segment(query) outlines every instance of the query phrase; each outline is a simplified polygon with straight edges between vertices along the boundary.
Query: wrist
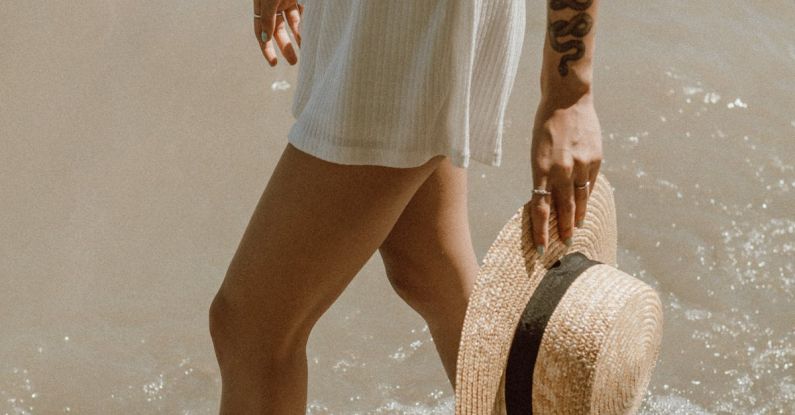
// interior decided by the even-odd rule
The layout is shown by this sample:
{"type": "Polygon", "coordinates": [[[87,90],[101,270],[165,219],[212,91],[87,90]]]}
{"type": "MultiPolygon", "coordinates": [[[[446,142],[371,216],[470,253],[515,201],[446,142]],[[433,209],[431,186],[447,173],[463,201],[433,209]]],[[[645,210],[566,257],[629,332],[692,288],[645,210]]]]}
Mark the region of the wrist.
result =
{"type": "Polygon", "coordinates": [[[591,94],[592,92],[592,77],[590,71],[587,73],[582,73],[571,70],[565,78],[558,77],[556,72],[553,76],[547,76],[546,72],[542,72],[540,83],[540,89],[542,97],[554,100],[572,101],[591,94]]]}
{"type": "Polygon", "coordinates": [[[592,67],[589,61],[582,61],[569,67],[567,74],[563,76],[559,73],[558,66],[544,62],[540,77],[540,90],[542,96],[552,100],[575,101],[581,97],[591,94],[593,74],[592,67]]]}
{"type": "Polygon", "coordinates": [[[555,87],[548,89],[546,93],[542,92],[539,105],[540,107],[551,110],[570,107],[576,104],[593,103],[593,92],[590,84],[584,84],[576,88],[566,87],[559,88],[555,87]]]}

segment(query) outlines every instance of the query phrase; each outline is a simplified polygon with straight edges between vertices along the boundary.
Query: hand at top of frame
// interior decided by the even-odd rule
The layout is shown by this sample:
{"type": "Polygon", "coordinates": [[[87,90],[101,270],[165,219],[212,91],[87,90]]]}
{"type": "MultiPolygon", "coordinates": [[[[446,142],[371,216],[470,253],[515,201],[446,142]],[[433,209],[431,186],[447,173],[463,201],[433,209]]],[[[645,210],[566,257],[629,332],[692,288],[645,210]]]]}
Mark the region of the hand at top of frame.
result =
{"type": "Polygon", "coordinates": [[[290,65],[295,65],[298,59],[296,52],[290,40],[284,23],[288,23],[299,48],[301,43],[299,24],[305,7],[294,0],[254,0],[254,14],[262,17],[254,17],[254,32],[262,52],[271,67],[277,65],[277,60],[273,41],[275,40],[282,54],[290,65]]]}
{"type": "Polygon", "coordinates": [[[568,245],[567,239],[573,236],[575,224],[579,225],[585,216],[587,202],[592,188],[595,183],[602,159],[602,146],[601,127],[594,107],[592,94],[588,92],[573,100],[559,101],[542,98],[535,117],[531,150],[531,158],[533,181],[533,189],[543,188],[551,192],[551,195],[533,194],[531,201],[531,212],[533,233],[532,238],[540,254],[548,243],[548,222],[552,203],[556,212],[559,239],[568,245]],[[576,188],[588,182],[588,188],[576,188]]]}

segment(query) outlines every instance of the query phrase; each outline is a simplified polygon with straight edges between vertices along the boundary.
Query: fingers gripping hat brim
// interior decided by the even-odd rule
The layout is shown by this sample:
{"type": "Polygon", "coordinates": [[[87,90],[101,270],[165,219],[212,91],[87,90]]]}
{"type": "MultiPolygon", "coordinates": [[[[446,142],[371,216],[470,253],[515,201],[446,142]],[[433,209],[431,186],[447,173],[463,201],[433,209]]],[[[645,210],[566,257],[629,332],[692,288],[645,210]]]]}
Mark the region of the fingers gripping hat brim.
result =
{"type": "Polygon", "coordinates": [[[572,246],[568,247],[559,240],[557,232],[557,221],[553,205],[549,223],[549,240],[547,252],[540,256],[536,253],[532,241],[532,225],[529,202],[520,207],[502,229],[486,254],[475,282],[463,325],[457,362],[456,387],[456,414],[493,414],[503,404],[495,398],[503,391],[505,366],[515,328],[525,306],[548,268],[567,252],[580,251],[589,258],[603,263],[607,266],[616,266],[616,218],[612,187],[600,172],[589,197],[584,225],[575,231],[572,246]]]}

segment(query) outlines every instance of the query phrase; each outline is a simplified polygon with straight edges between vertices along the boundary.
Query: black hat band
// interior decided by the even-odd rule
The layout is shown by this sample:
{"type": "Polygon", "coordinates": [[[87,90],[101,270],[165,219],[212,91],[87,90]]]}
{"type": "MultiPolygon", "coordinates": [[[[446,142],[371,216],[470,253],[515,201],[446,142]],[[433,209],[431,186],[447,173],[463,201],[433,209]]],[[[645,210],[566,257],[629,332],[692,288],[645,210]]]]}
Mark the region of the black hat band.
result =
{"type": "Polygon", "coordinates": [[[505,383],[505,398],[507,415],[532,415],[532,389],[534,368],[544,332],[550,318],[569,287],[582,272],[593,265],[602,264],[602,262],[590,259],[580,251],[573,251],[563,256],[550,267],[544,275],[529,300],[518,322],[507,360],[505,383]]]}

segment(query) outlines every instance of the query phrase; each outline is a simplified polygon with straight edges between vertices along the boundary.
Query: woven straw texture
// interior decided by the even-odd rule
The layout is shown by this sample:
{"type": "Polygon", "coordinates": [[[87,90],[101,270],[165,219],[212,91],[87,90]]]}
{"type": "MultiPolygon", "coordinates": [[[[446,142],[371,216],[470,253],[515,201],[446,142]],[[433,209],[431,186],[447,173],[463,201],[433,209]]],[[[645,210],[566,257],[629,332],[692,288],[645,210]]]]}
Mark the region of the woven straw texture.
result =
{"type": "Polygon", "coordinates": [[[616,217],[612,186],[600,172],[590,194],[584,226],[575,230],[572,247],[568,247],[559,240],[554,205],[549,220],[549,242],[545,254],[539,257],[533,245],[529,201],[522,206],[505,225],[486,254],[472,292],[464,321],[457,362],[455,415],[481,415],[504,414],[504,370],[515,328],[527,302],[548,268],[569,251],[580,251],[589,258],[605,263],[585,272],[569,289],[548,324],[549,336],[544,335],[536,369],[533,388],[535,413],[588,413],[591,407],[601,413],[619,413],[637,406],[639,399],[637,391],[646,388],[649,354],[656,358],[655,344],[659,345],[659,300],[654,292],[642,283],[615,269],[617,252],[616,217]],[[636,342],[641,337],[644,345],[621,369],[621,375],[630,381],[614,386],[617,356],[609,354],[629,339],[636,342]],[[567,321],[577,321],[571,316],[596,307],[602,301],[614,302],[616,306],[593,311],[589,316],[593,321],[578,322],[576,326],[567,326],[567,321]],[[622,319],[624,312],[631,311],[629,307],[635,307],[644,318],[642,327],[638,328],[634,318],[622,319]],[[618,398],[596,396],[591,393],[594,384],[618,398]],[[598,351],[605,346],[611,349],[600,357],[598,351]],[[620,290],[608,285],[620,282],[620,290]],[[548,385],[549,390],[538,385],[548,385]]]}
{"type": "Polygon", "coordinates": [[[533,412],[539,414],[627,414],[636,411],[656,360],[661,337],[662,311],[658,296],[648,285],[621,271],[604,264],[588,268],[569,288],[551,317],[541,343],[533,379],[533,412]]]}

